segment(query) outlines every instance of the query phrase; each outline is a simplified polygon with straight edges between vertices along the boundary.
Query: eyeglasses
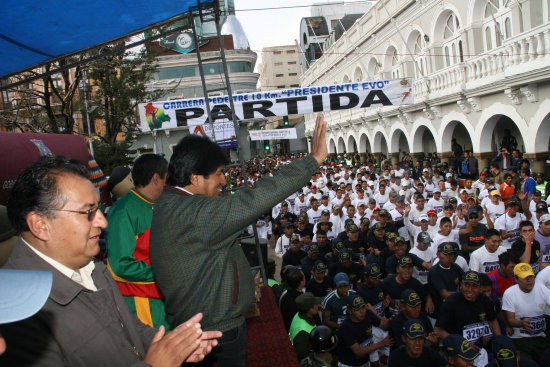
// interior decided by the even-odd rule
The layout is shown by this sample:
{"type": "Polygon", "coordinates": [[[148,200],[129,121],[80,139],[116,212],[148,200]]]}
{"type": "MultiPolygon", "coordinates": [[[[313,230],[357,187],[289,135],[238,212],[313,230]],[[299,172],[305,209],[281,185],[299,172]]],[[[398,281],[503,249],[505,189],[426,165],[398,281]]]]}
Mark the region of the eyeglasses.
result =
{"type": "Polygon", "coordinates": [[[90,222],[94,219],[97,212],[100,208],[100,204],[96,206],[91,208],[85,211],[62,209],[51,208],[48,210],[58,211],[62,211],[74,213],[87,215],[88,221],[90,221],[90,222]]]}

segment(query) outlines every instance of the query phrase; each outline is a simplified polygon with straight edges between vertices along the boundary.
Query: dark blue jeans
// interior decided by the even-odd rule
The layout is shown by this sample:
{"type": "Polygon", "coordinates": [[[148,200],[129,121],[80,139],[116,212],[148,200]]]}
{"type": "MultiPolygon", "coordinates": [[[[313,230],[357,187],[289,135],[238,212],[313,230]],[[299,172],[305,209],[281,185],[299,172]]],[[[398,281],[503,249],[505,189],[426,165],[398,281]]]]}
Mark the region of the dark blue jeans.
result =
{"type": "Polygon", "coordinates": [[[205,359],[203,362],[192,365],[199,367],[245,367],[246,363],[247,333],[246,321],[242,325],[224,332],[222,337],[218,341],[219,343],[205,359]]]}

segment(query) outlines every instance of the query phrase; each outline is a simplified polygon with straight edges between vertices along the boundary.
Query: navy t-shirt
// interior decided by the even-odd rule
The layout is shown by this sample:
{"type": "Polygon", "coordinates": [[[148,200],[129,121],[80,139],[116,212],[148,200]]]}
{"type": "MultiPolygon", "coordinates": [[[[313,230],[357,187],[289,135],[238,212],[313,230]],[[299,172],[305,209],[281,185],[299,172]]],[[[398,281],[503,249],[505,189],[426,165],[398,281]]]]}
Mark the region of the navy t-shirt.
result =
{"type": "Polygon", "coordinates": [[[362,347],[374,344],[372,332],[372,326],[380,326],[380,320],[367,309],[365,319],[362,321],[357,323],[348,318],[340,324],[339,335],[340,335],[338,353],[340,362],[350,366],[360,366],[369,361],[369,354],[361,357],[356,356],[350,348],[352,345],[357,344],[362,347]]]}

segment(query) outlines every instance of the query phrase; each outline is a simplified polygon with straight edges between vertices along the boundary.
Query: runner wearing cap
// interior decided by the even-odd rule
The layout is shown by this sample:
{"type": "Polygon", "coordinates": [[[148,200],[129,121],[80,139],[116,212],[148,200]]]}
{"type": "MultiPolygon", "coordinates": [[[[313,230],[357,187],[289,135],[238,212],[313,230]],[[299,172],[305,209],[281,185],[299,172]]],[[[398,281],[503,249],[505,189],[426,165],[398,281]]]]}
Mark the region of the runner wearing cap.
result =
{"type": "Polygon", "coordinates": [[[311,276],[306,286],[306,291],[314,294],[315,296],[323,298],[334,289],[334,285],[333,280],[328,274],[328,268],[326,264],[321,260],[317,260],[314,265],[310,272],[311,276]]]}
{"type": "Polygon", "coordinates": [[[390,355],[388,367],[400,367],[404,366],[417,367],[443,367],[447,365],[447,361],[438,353],[433,349],[424,345],[427,332],[424,324],[421,320],[413,318],[406,321],[399,332],[395,337],[396,345],[399,338],[402,344],[406,346],[403,348],[395,348],[390,355]]]}
{"type": "Polygon", "coordinates": [[[278,238],[276,243],[274,247],[275,253],[278,257],[282,257],[285,252],[290,249],[290,241],[292,236],[294,232],[294,227],[293,223],[288,222],[283,224],[283,235],[278,238]]]}
{"type": "Polygon", "coordinates": [[[550,214],[546,213],[540,216],[539,221],[539,227],[535,233],[535,238],[540,244],[540,260],[539,258],[541,269],[542,269],[550,265],[550,214]]]}
{"type": "Polygon", "coordinates": [[[441,188],[437,187],[433,189],[433,197],[428,200],[427,206],[430,208],[435,210],[438,214],[442,212],[444,207],[445,203],[441,196],[441,188]]]}
{"type": "Polygon", "coordinates": [[[462,269],[455,263],[457,255],[456,250],[458,246],[451,242],[444,242],[439,245],[437,255],[439,262],[430,269],[428,273],[428,284],[427,286],[428,292],[431,296],[434,303],[434,312],[432,316],[437,319],[443,301],[454,292],[459,291],[459,283],[464,273],[462,269]]]}
{"type": "Polygon", "coordinates": [[[448,361],[448,365],[452,367],[459,367],[472,366],[474,362],[480,355],[477,349],[461,336],[456,334],[452,334],[443,339],[443,351],[448,361]]]}
{"type": "Polygon", "coordinates": [[[311,276],[311,272],[315,263],[320,257],[320,253],[318,243],[312,242],[309,246],[306,251],[307,256],[303,257],[301,260],[300,267],[304,273],[306,278],[306,282],[310,280],[311,276]]]}
{"type": "Polygon", "coordinates": [[[298,235],[292,235],[290,242],[290,248],[285,253],[282,258],[282,267],[288,265],[292,265],[297,267],[301,267],[301,260],[308,255],[301,249],[302,246],[298,235]]]}
{"type": "Polygon", "coordinates": [[[323,312],[322,313],[322,320],[323,324],[328,326],[335,330],[339,329],[340,325],[347,317],[346,311],[347,305],[347,296],[354,297],[356,296],[356,292],[350,289],[350,281],[348,275],[345,273],[339,273],[335,275],[334,280],[335,289],[325,296],[322,303],[323,312]]]}
{"type": "Polygon", "coordinates": [[[507,335],[500,335],[494,339],[492,344],[493,360],[485,367],[539,367],[539,365],[532,360],[520,355],[512,340],[507,335]]]}
{"type": "Polygon", "coordinates": [[[438,340],[437,336],[433,333],[433,328],[432,323],[427,316],[421,309],[422,301],[416,291],[409,289],[402,291],[400,298],[399,311],[390,321],[389,326],[389,331],[395,341],[395,343],[391,349],[393,351],[403,345],[403,341],[400,337],[403,327],[407,322],[408,320],[415,319],[419,319],[423,325],[423,328],[425,332],[425,336],[429,336],[428,341],[437,347],[438,340]]]}
{"type": "MultiPolygon", "coordinates": [[[[370,263],[362,270],[362,282],[360,286],[357,290],[357,294],[361,296],[366,303],[368,308],[380,319],[385,319],[385,310],[389,303],[385,296],[385,292],[381,282],[382,274],[379,265],[375,263],[370,263]]],[[[388,332],[376,326],[373,326],[373,337],[375,343],[384,339],[388,334],[388,332]]],[[[379,350],[382,355],[381,361],[385,364],[387,361],[387,357],[389,354],[389,348],[386,347],[379,350]]]]}
{"type": "Polygon", "coordinates": [[[505,204],[501,200],[501,195],[499,190],[493,190],[489,192],[490,196],[486,199],[483,200],[482,205],[484,209],[484,213],[486,213],[485,220],[489,220],[493,223],[501,216],[505,213],[505,204]]]}
{"type": "MultiPolygon", "coordinates": [[[[345,249],[340,250],[338,256],[339,261],[330,265],[329,266],[329,275],[334,276],[339,273],[343,272],[348,276],[351,283],[351,287],[355,289],[360,278],[361,266],[358,262],[353,261],[353,253],[347,248],[343,248],[345,249]]],[[[363,259],[359,259],[363,262],[366,261],[363,259]]]]}
{"type": "Polygon", "coordinates": [[[546,349],[550,347],[550,341],[546,336],[545,332],[546,328],[546,322],[545,315],[548,315],[550,303],[550,290],[535,278],[535,275],[530,265],[525,263],[519,263],[514,268],[514,274],[517,284],[509,288],[504,292],[502,308],[504,311],[509,325],[514,328],[514,333],[510,335],[515,345],[523,356],[537,360],[542,352],[546,349]]]}
{"type": "Polygon", "coordinates": [[[393,340],[388,336],[379,342],[375,342],[372,333],[372,327],[377,326],[387,330],[387,322],[380,319],[367,309],[367,305],[360,296],[347,297],[347,310],[348,318],[343,321],[340,328],[340,346],[338,354],[339,360],[338,367],[358,366],[365,367],[369,365],[369,361],[373,364],[379,360],[377,350],[381,348],[387,347],[393,344],[393,340]]]}
{"type": "Polygon", "coordinates": [[[413,259],[407,255],[399,258],[396,270],[397,274],[391,275],[384,279],[383,284],[386,293],[386,297],[390,304],[389,307],[390,315],[392,316],[398,313],[399,309],[400,296],[403,291],[407,289],[412,289],[416,291],[425,302],[425,308],[428,313],[433,313],[433,303],[431,298],[427,293],[425,287],[417,280],[412,277],[413,259]]]}
{"type": "Polygon", "coordinates": [[[409,251],[409,255],[414,255],[421,259],[424,262],[430,265],[429,267],[424,266],[422,269],[414,268],[413,271],[413,277],[420,281],[422,284],[426,285],[428,280],[427,278],[429,269],[433,263],[436,256],[436,254],[430,246],[432,240],[428,232],[423,231],[418,234],[416,238],[416,246],[409,251]]]}
{"type": "Polygon", "coordinates": [[[388,257],[385,264],[385,270],[387,275],[395,274],[397,265],[400,258],[406,255],[412,259],[413,267],[419,269],[428,270],[431,266],[431,262],[426,262],[414,254],[408,253],[408,243],[401,237],[396,237],[395,242],[395,250],[394,254],[388,257]]]}
{"type": "Polygon", "coordinates": [[[356,256],[360,258],[364,258],[366,253],[367,247],[368,246],[366,241],[367,240],[360,236],[360,231],[357,225],[351,224],[347,229],[347,238],[344,242],[344,246],[350,250],[356,256]]]}
{"type": "Polygon", "coordinates": [[[498,268],[499,264],[498,258],[501,253],[506,252],[505,248],[501,246],[502,242],[500,232],[494,229],[488,229],[485,235],[485,242],[483,246],[473,252],[470,257],[469,268],[474,271],[486,274],[498,268]]]}
{"type": "Polygon", "coordinates": [[[485,366],[487,363],[487,355],[486,351],[481,349],[488,344],[491,338],[500,335],[501,331],[496,318],[495,308],[492,302],[486,295],[481,293],[481,285],[479,274],[473,271],[468,271],[462,278],[460,292],[449,295],[442,304],[440,312],[435,325],[435,330],[439,337],[444,339],[450,334],[458,334],[463,336],[469,343],[473,344],[473,348],[480,351],[481,355],[474,363],[475,366],[485,366]]]}

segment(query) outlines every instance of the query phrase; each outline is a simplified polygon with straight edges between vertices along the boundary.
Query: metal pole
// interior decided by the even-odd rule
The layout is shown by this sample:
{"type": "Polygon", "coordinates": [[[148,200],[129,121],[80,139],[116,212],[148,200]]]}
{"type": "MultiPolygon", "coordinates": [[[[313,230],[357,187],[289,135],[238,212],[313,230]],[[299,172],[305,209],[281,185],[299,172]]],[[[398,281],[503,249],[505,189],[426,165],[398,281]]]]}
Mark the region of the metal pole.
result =
{"type": "Polygon", "coordinates": [[[92,141],[92,135],[91,130],[90,117],[88,107],[88,99],[87,97],[89,85],[88,84],[87,71],[83,69],[83,73],[82,75],[83,79],[82,81],[84,88],[83,87],[84,94],[85,106],[86,116],[87,126],[89,141],[89,148],[92,155],[93,157],[94,155],[94,151],[92,141]]]}

